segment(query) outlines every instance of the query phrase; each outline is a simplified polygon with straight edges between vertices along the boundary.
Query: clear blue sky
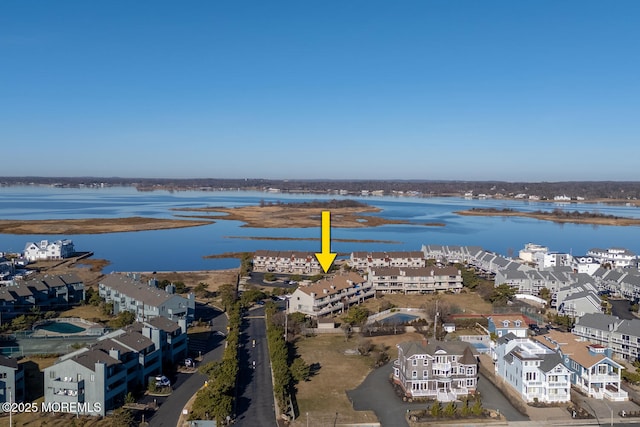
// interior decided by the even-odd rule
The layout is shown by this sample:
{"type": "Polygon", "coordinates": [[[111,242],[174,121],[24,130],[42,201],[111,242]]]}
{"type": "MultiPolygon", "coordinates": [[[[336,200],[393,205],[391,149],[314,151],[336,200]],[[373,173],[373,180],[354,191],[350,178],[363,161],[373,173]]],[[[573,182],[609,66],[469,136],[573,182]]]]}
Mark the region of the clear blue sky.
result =
{"type": "Polygon", "coordinates": [[[3,151],[0,175],[164,177],[435,179],[534,181],[577,180],[640,180],[640,1],[428,1],[325,0],[321,1],[50,1],[8,0],[0,2],[0,141],[3,151]]]}

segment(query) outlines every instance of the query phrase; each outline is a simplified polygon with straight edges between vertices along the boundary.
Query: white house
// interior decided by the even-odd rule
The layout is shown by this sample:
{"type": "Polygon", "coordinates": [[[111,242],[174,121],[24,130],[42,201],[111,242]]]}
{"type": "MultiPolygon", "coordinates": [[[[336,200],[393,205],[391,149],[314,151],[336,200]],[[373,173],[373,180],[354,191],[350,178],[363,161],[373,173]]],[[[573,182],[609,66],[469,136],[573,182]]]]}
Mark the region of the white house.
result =
{"type": "Polygon", "coordinates": [[[526,338],[519,338],[512,334],[508,334],[498,339],[496,350],[495,373],[520,394],[526,402],[535,402],[554,403],[570,401],[571,374],[568,368],[564,366],[562,358],[558,353],[539,343],[526,338]]]}
{"type": "Polygon", "coordinates": [[[75,252],[74,246],[72,241],[67,239],[50,242],[47,240],[42,240],[39,242],[28,242],[25,246],[24,253],[24,257],[30,261],[45,260],[53,260],[71,257],[75,252]]]}

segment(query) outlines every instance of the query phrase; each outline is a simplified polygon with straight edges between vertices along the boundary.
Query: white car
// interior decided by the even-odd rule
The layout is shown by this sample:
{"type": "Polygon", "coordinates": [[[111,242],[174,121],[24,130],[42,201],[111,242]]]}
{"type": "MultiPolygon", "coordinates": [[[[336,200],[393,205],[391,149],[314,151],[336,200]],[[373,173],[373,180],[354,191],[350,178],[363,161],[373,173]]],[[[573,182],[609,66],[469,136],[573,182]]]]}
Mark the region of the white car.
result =
{"type": "Polygon", "coordinates": [[[160,375],[155,377],[156,386],[159,387],[169,387],[171,386],[171,382],[170,381],[167,377],[163,375],[160,375]]]}

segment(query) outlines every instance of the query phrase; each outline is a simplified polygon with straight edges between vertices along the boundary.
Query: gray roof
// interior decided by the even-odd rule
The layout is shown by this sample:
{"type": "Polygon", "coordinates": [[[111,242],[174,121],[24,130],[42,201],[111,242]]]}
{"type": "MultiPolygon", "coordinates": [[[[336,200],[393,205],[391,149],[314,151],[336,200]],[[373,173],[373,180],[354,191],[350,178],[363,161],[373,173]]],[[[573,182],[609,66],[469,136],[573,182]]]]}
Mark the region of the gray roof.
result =
{"type": "Polygon", "coordinates": [[[616,330],[616,332],[627,335],[637,336],[636,337],[640,336],[640,319],[635,318],[630,320],[624,320],[621,322],[616,330]]]}
{"type": "Polygon", "coordinates": [[[551,353],[549,354],[544,354],[542,357],[542,361],[540,364],[540,369],[544,372],[548,372],[552,370],[559,365],[563,365],[562,357],[557,353],[551,353]]]}
{"type": "Polygon", "coordinates": [[[478,355],[477,350],[470,343],[459,341],[449,341],[447,342],[432,340],[425,344],[423,341],[416,341],[404,342],[397,345],[400,347],[407,358],[417,354],[425,354],[434,355],[438,350],[442,350],[451,355],[464,355],[465,350],[469,349],[474,357],[478,355]]]}
{"type": "Polygon", "coordinates": [[[153,306],[158,307],[162,305],[172,298],[184,298],[176,294],[170,294],[161,289],[143,284],[125,275],[112,273],[104,277],[100,283],[109,288],[116,290],[122,294],[141,302],[148,306],[153,306]]]}
{"type": "Polygon", "coordinates": [[[83,283],[83,280],[78,276],[74,273],[67,273],[59,276],[67,285],[71,285],[81,283],[83,283]]]}
{"type": "Polygon", "coordinates": [[[154,345],[153,341],[140,333],[135,331],[129,331],[112,338],[111,339],[118,342],[134,351],[140,352],[150,347],[153,347],[154,345]]]}
{"type": "Polygon", "coordinates": [[[164,331],[168,333],[172,333],[180,329],[178,323],[172,321],[167,318],[160,316],[151,319],[145,322],[156,328],[164,331]]]}
{"type": "Polygon", "coordinates": [[[111,357],[103,351],[96,349],[91,349],[75,356],[71,359],[83,366],[93,371],[95,370],[95,363],[103,363],[107,366],[111,366],[116,365],[121,363],[120,361],[111,357]]]}
{"type": "Polygon", "coordinates": [[[66,287],[66,283],[58,276],[54,276],[46,275],[40,279],[45,282],[50,288],[62,287],[66,287]]]}
{"type": "Polygon", "coordinates": [[[578,319],[576,325],[582,326],[604,331],[608,330],[610,324],[618,324],[621,320],[616,316],[608,315],[601,313],[587,313],[578,319]]]}
{"type": "Polygon", "coordinates": [[[10,358],[3,355],[0,355],[0,366],[3,366],[8,367],[13,369],[17,369],[19,368],[18,363],[15,359],[10,358]]]}

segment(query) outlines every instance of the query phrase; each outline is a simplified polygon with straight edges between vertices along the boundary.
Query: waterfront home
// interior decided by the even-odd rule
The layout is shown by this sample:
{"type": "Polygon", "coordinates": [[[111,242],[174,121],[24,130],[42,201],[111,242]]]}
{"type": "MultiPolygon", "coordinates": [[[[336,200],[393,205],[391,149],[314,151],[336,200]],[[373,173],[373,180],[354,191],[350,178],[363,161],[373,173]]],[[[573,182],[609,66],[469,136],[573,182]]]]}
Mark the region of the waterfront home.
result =
{"type": "Polygon", "coordinates": [[[523,399],[527,402],[557,403],[570,401],[571,374],[568,368],[564,366],[562,358],[558,353],[539,343],[523,337],[518,337],[510,333],[498,339],[495,351],[496,353],[495,373],[520,394],[523,399]]]}
{"type": "Polygon", "coordinates": [[[365,271],[369,268],[394,267],[402,267],[417,268],[426,266],[426,261],[423,256],[423,253],[419,251],[395,251],[391,252],[352,252],[349,261],[349,265],[353,268],[361,271],[365,271]]]}
{"type": "Polygon", "coordinates": [[[139,282],[136,278],[124,274],[112,273],[101,278],[98,286],[100,295],[108,303],[112,303],[114,315],[124,310],[133,312],[139,321],[161,316],[177,322],[179,318],[193,319],[195,308],[195,297],[191,292],[187,299],[175,293],[175,285],[168,285],[165,289],[157,288],[157,282],[152,280],[147,284],[139,282]]]}
{"type": "Polygon", "coordinates": [[[372,284],[375,291],[386,293],[402,293],[406,294],[415,293],[419,293],[423,294],[441,291],[459,292],[463,285],[461,271],[454,267],[438,267],[432,266],[419,268],[411,267],[373,267],[368,269],[368,281],[372,284]]]}
{"type": "Polygon", "coordinates": [[[253,262],[253,270],[259,272],[268,272],[292,274],[303,274],[310,275],[322,273],[323,271],[314,254],[310,252],[283,251],[259,250],[254,253],[253,262]]]}
{"type": "Polygon", "coordinates": [[[587,251],[587,255],[592,257],[603,265],[608,263],[613,269],[618,267],[623,268],[632,267],[636,268],[638,265],[637,256],[633,252],[623,248],[607,248],[609,249],[592,248],[587,251]]]}
{"type": "Polygon", "coordinates": [[[393,365],[393,381],[401,387],[407,397],[436,399],[441,402],[454,401],[476,392],[478,375],[478,353],[471,344],[459,341],[444,342],[434,340],[428,342],[424,341],[414,341],[397,344],[398,356],[393,365]]]}
{"type": "Polygon", "coordinates": [[[299,312],[309,316],[315,317],[329,314],[340,311],[354,303],[358,303],[367,298],[374,296],[375,292],[371,284],[366,281],[363,277],[353,272],[331,276],[307,286],[300,286],[293,292],[288,300],[287,312],[292,313],[299,312]]]}
{"type": "Polygon", "coordinates": [[[13,402],[23,402],[25,397],[25,381],[23,365],[19,364],[15,359],[0,355],[0,403],[13,402]]]}
{"type": "Polygon", "coordinates": [[[24,251],[24,258],[30,261],[47,260],[57,260],[67,258],[72,256],[76,253],[72,241],[67,239],[63,240],[58,240],[51,242],[47,240],[42,240],[39,242],[30,242],[26,243],[24,251]]]}
{"type": "Polygon", "coordinates": [[[534,340],[559,353],[563,360],[564,365],[571,371],[571,383],[580,391],[590,397],[601,399],[605,398],[612,401],[623,401],[628,400],[628,393],[621,389],[621,372],[623,367],[612,359],[612,350],[600,344],[596,344],[581,340],[574,334],[551,330],[547,334],[534,337],[534,340]]]}

